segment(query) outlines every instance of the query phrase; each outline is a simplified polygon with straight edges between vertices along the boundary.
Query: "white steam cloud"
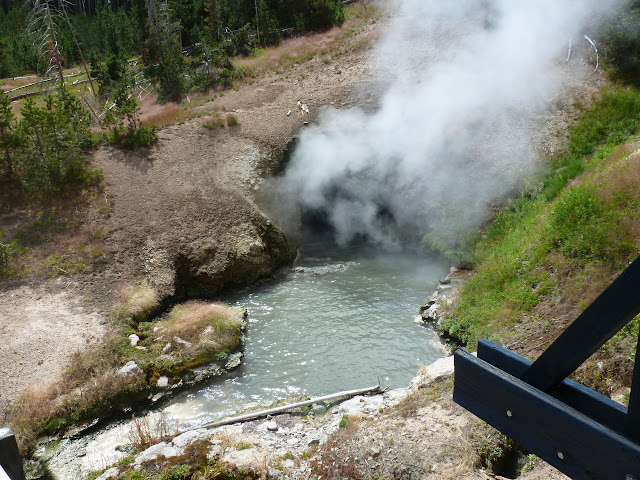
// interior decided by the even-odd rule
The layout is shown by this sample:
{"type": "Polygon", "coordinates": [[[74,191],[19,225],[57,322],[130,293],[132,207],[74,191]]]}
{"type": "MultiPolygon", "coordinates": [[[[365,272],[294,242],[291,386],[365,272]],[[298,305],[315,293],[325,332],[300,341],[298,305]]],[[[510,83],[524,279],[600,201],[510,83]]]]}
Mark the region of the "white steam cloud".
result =
{"type": "Polygon", "coordinates": [[[320,114],[318,124],[304,131],[279,186],[299,207],[325,212],[339,243],[346,243],[360,234],[382,245],[396,244],[404,231],[418,235],[432,230],[451,242],[465,228],[482,222],[488,205],[514,189],[535,168],[539,155],[531,134],[549,103],[554,99],[570,71],[565,62],[570,38],[576,46],[583,38],[585,25],[611,8],[613,1],[569,0],[405,0],[399,3],[386,33],[375,48],[373,57],[378,85],[388,85],[374,114],[358,109],[341,110],[329,109],[320,114]]]}

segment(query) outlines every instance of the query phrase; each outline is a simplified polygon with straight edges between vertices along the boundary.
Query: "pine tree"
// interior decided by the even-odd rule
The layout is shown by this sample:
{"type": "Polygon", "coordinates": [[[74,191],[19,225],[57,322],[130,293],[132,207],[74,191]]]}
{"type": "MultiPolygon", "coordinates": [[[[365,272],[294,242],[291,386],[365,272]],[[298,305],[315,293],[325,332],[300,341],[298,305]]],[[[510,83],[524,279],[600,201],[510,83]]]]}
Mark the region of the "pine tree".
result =
{"type": "Polygon", "coordinates": [[[23,141],[22,147],[19,151],[19,164],[20,176],[26,188],[48,192],[56,192],[66,183],[87,180],[90,175],[86,167],[84,149],[91,144],[90,116],[77,99],[62,86],[56,96],[47,95],[44,107],[38,107],[32,98],[27,99],[21,111],[22,119],[19,124],[19,133],[23,141]]]}
{"type": "Polygon", "coordinates": [[[0,89],[0,167],[5,177],[10,178],[14,174],[13,155],[15,148],[20,145],[19,137],[16,131],[16,120],[11,108],[11,103],[7,94],[0,89]]]}
{"type": "Polygon", "coordinates": [[[178,101],[184,96],[186,89],[183,73],[185,62],[178,36],[179,26],[171,21],[167,0],[146,0],[146,6],[148,14],[149,37],[148,42],[148,49],[150,65],[145,72],[147,76],[157,81],[160,97],[164,100],[174,100],[178,101]]]}

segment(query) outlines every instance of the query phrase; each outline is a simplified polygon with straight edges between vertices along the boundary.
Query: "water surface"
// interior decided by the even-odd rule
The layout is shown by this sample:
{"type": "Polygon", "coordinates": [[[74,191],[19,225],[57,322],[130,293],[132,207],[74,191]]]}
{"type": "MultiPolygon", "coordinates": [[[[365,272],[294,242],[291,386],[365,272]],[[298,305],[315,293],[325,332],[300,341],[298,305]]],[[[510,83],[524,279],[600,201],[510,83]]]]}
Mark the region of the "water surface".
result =
{"type": "Polygon", "coordinates": [[[234,377],[178,398],[165,410],[186,424],[201,423],[235,413],[251,401],[266,405],[278,399],[304,394],[310,396],[329,394],[339,391],[375,385],[379,376],[382,384],[394,388],[407,386],[421,364],[429,364],[445,354],[436,334],[430,329],[414,322],[418,308],[431,294],[449,267],[441,262],[412,256],[380,255],[342,262],[332,261],[306,261],[283,280],[231,299],[230,303],[246,307],[249,313],[249,321],[243,366],[234,372],[234,377]]]}

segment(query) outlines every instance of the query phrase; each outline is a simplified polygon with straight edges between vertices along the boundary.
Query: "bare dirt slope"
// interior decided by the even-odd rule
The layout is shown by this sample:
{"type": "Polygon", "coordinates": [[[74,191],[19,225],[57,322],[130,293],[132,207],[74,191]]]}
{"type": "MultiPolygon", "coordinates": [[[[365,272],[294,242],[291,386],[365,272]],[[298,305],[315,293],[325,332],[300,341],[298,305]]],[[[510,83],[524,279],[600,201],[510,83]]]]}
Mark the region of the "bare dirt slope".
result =
{"type": "MultiPolygon", "coordinates": [[[[93,165],[103,171],[104,191],[83,213],[84,230],[100,232],[104,254],[85,271],[70,275],[60,272],[58,278],[43,277],[0,281],[0,379],[4,385],[0,397],[0,415],[23,388],[49,380],[64,368],[72,352],[102,335],[111,307],[124,289],[145,277],[165,295],[173,293],[175,277],[174,253],[184,246],[192,253],[202,246],[195,243],[204,237],[217,249],[215,262],[228,262],[233,249],[245,249],[249,252],[255,243],[254,225],[265,227],[269,223],[253,202],[252,195],[264,172],[270,169],[297,130],[313,119],[322,106],[345,103],[350,89],[365,69],[366,47],[334,54],[328,63],[317,58],[293,64],[281,73],[268,73],[206,103],[200,98],[189,99],[184,105],[194,117],[181,124],[160,129],[158,144],[150,149],[133,152],[104,146],[94,154],[93,165]],[[226,118],[227,113],[237,116],[238,126],[206,128],[202,125],[214,118],[226,118]],[[309,106],[309,115],[297,107],[298,100],[309,106]],[[236,245],[243,236],[247,236],[245,245],[236,245]],[[192,108],[190,101],[203,104],[192,108]]],[[[31,212],[0,216],[0,230],[19,229],[31,212]]],[[[311,36],[305,41],[322,43],[323,37],[338,34],[334,31],[311,36]]],[[[378,27],[372,24],[361,32],[365,37],[378,27]]],[[[297,46],[306,39],[292,39],[297,46]]],[[[283,48],[293,48],[285,41],[283,48]]]]}

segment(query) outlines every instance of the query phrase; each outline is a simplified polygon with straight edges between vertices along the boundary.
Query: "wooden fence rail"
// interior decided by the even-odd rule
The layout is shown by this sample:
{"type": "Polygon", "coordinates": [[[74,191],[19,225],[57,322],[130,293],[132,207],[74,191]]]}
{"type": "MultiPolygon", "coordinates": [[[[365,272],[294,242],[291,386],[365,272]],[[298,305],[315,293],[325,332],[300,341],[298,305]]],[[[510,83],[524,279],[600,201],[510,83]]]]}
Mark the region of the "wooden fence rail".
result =
{"type": "Polygon", "coordinates": [[[640,357],[636,359],[628,408],[582,385],[566,378],[610,338],[640,313],[640,257],[638,257],[534,362],[484,339],[479,342],[477,358],[462,348],[455,352],[455,366],[454,401],[490,424],[574,480],[640,480],[640,357]]]}

